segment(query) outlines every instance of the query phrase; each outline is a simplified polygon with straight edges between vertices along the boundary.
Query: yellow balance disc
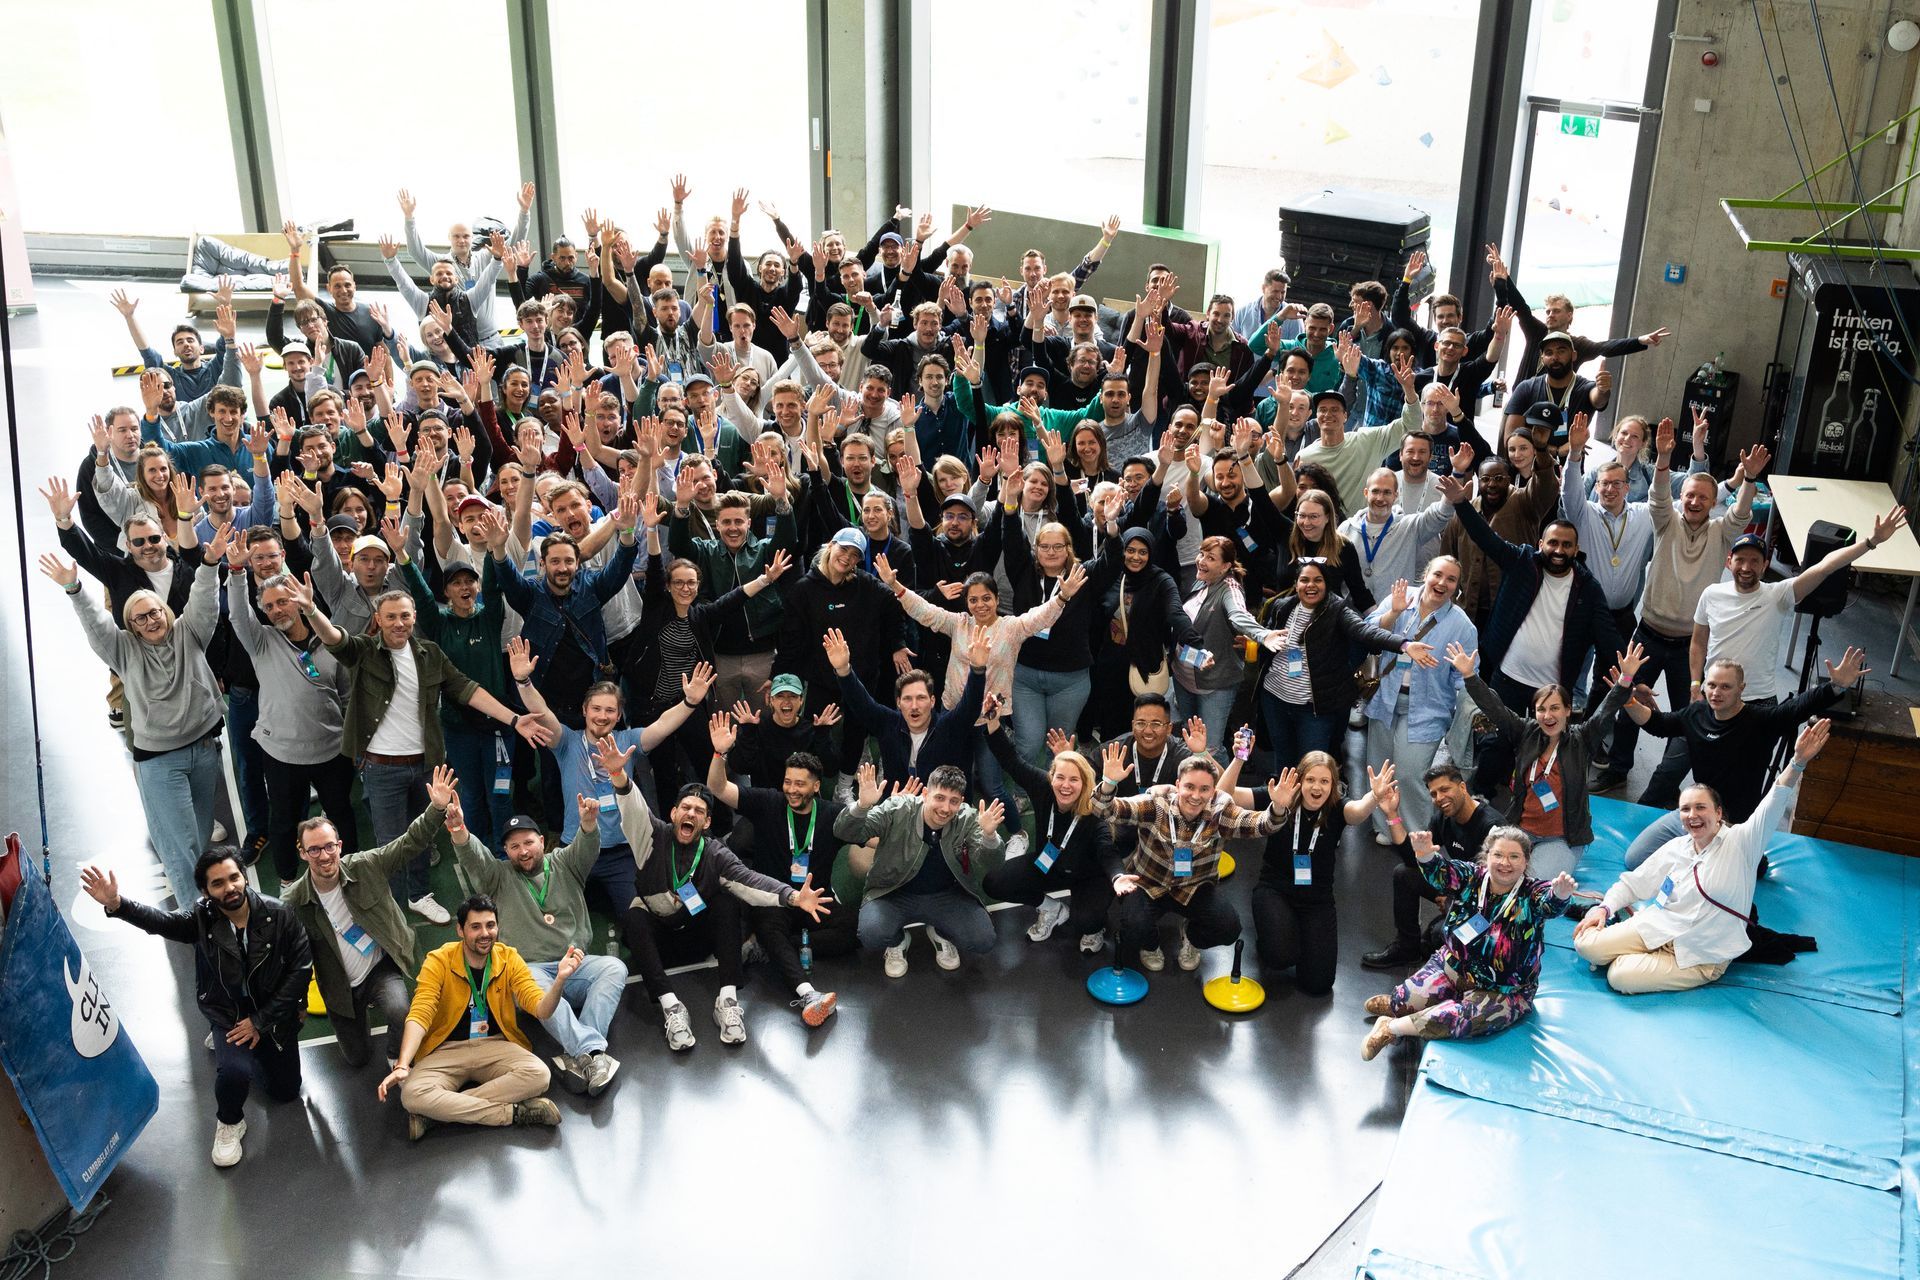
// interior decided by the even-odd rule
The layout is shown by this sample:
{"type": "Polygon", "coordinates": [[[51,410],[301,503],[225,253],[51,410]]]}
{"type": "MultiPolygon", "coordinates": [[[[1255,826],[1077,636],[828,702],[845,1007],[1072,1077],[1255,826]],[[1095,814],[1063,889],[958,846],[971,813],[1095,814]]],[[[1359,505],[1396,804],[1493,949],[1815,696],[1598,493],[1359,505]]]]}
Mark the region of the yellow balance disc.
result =
{"type": "Polygon", "coordinates": [[[1232,876],[1237,868],[1237,863],[1234,857],[1228,852],[1222,851],[1218,859],[1218,879],[1224,880],[1232,876]]]}
{"type": "Polygon", "coordinates": [[[1231,1013],[1249,1012],[1261,1006],[1266,998],[1261,984],[1242,974],[1242,962],[1245,943],[1242,939],[1235,942],[1233,962],[1229,973],[1213,979],[1203,984],[1203,995],[1209,1004],[1220,1010],[1231,1013]]]}

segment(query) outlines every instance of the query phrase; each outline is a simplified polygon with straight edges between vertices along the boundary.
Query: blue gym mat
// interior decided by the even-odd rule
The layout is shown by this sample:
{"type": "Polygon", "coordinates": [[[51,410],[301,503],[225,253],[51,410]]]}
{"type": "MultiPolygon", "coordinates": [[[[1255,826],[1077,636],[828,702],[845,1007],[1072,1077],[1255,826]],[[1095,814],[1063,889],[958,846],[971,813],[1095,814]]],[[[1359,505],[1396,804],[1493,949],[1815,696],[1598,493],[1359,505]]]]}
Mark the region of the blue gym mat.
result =
{"type": "MultiPolygon", "coordinates": [[[[1735,964],[1720,982],[1694,992],[1628,998],[1616,994],[1570,950],[1571,922],[1552,926],[1534,1017],[1509,1032],[1480,1041],[1430,1043],[1373,1220],[1364,1274],[1379,1277],[1690,1275],[1920,1277],[1920,861],[1784,834],[1770,845],[1771,874],[1756,896],[1763,922],[1780,931],[1815,935],[1822,949],[1782,966],[1735,964]]],[[[1619,874],[1625,845],[1658,813],[1616,801],[1594,801],[1596,838],[1578,872],[1583,888],[1603,888],[1619,874]]]]}
{"type": "Polygon", "coordinates": [[[1900,1202],[1891,1193],[1461,1096],[1424,1081],[1416,1086],[1373,1217],[1362,1274],[1384,1280],[1552,1278],[1566,1280],[1631,1276],[1792,1280],[1878,1280],[1902,1274],[1900,1202]]]}
{"type": "MultiPolygon", "coordinates": [[[[1920,931],[1906,919],[1904,900],[1920,893],[1920,860],[1782,833],[1769,843],[1770,874],[1755,890],[1761,923],[1779,932],[1814,936],[1820,950],[1798,955],[1787,965],[1734,963],[1718,984],[1776,991],[1892,1014],[1898,1013],[1911,976],[1920,965],[1920,931]]],[[[1598,797],[1592,803],[1595,837],[1575,872],[1583,890],[1605,891],[1624,870],[1624,850],[1662,812],[1651,808],[1598,797]]],[[[1549,927],[1549,943],[1571,948],[1571,921],[1549,927]]]]}

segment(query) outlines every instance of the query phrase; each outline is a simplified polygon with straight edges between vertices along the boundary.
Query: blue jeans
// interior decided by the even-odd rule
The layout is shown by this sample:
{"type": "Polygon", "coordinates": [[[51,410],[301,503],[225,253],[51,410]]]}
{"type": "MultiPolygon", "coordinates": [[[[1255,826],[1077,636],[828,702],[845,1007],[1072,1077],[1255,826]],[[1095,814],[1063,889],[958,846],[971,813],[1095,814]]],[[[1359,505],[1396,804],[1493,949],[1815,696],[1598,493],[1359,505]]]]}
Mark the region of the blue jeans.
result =
{"type": "Polygon", "coordinates": [[[1625,868],[1630,871],[1637,868],[1665,843],[1686,833],[1677,811],[1669,811],[1648,826],[1629,846],[1625,855],[1625,868]]]}
{"type": "MultiPolygon", "coordinates": [[[[606,1032],[622,998],[628,974],[627,965],[616,957],[589,953],[577,971],[569,977],[554,1015],[541,1023],[559,1044],[566,1055],[577,1056],[607,1049],[606,1032]]],[[[543,989],[549,987],[557,976],[558,962],[529,962],[528,968],[543,989]]]]}
{"type": "Polygon", "coordinates": [[[993,754],[983,732],[976,735],[976,747],[973,765],[974,796],[981,807],[996,799],[1001,802],[1007,814],[1017,819],[1018,813],[1002,767],[993,754]]]}
{"type": "MultiPolygon", "coordinates": [[[[389,843],[403,835],[411,823],[428,805],[427,784],[431,771],[425,763],[399,766],[384,765],[368,761],[361,765],[363,792],[373,826],[373,837],[366,847],[378,847],[389,843]]],[[[403,905],[429,893],[429,854],[423,851],[405,866],[401,875],[391,878],[390,883],[398,899],[403,905]]]]}
{"type": "Polygon", "coordinates": [[[196,861],[211,843],[215,799],[220,773],[219,737],[210,735],[195,743],[135,763],[135,776],[150,837],[179,907],[189,909],[199,894],[193,874],[196,861]]]}
{"type": "Polygon", "coordinates": [[[1332,754],[1337,761],[1341,758],[1340,737],[1346,721],[1344,708],[1339,714],[1318,714],[1310,706],[1287,702],[1262,689],[1260,704],[1277,770],[1295,767],[1303,756],[1312,751],[1323,751],[1332,754]]]}
{"type": "Polygon", "coordinates": [[[510,763],[512,756],[511,745],[502,743],[502,735],[497,729],[477,730],[447,724],[443,721],[447,764],[456,772],[461,803],[470,833],[498,857],[502,854],[498,839],[512,813],[511,786],[506,794],[497,793],[495,786],[499,749],[505,745],[510,763]]]}
{"type": "Polygon", "coordinates": [[[859,907],[858,934],[862,946],[875,951],[901,944],[906,926],[917,921],[937,931],[964,953],[983,954],[992,951],[997,936],[989,913],[971,894],[957,890],[932,894],[912,894],[899,890],[880,897],[867,897],[859,907]]]}
{"type": "Polygon", "coordinates": [[[1091,692],[1091,673],[1086,669],[1070,672],[1051,672],[1016,664],[1014,679],[1014,715],[1012,733],[1021,759],[1036,763],[1044,758],[1046,730],[1057,726],[1069,734],[1074,733],[1091,692]]]}
{"type": "Polygon", "coordinates": [[[1228,757],[1223,745],[1227,742],[1228,722],[1238,691],[1237,687],[1197,692],[1188,691],[1176,680],[1170,684],[1169,693],[1174,707],[1176,720],[1174,728],[1175,738],[1180,737],[1186,720],[1199,715],[1206,727],[1207,749],[1216,761],[1224,764],[1228,757]]]}
{"type": "Polygon", "coordinates": [[[227,733],[230,747],[234,754],[235,779],[239,790],[240,816],[249,838],[268,835],[270,814],[265,781],[264,752],[251,736],[259,715],[257,689],[230,688],[227,695],[227,733]]]}

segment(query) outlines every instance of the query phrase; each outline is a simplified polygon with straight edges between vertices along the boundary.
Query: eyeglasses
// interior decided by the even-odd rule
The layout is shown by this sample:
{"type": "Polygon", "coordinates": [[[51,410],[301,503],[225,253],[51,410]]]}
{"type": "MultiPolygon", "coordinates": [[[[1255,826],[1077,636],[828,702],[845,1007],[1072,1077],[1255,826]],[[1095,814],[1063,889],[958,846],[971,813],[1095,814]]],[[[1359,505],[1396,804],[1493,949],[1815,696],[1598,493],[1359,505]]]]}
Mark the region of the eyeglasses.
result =
{"type": "Polygon", "coordinates": [[[130,548],[140,548],[164,542],[164,535],[158,534],[142,537],[127,536],[127,543],[130,548]]]}
{"type": "Polygon", "coordinates": [[[166,617],[166,611],[161,608],[156,608],[129,616],[129,623],[137,625],[143,625],[161,620],[166,617]]]}
{"type": "Polygon", "coordinates": [[[1169,728],[1171,723],[1162,719],[1134,719],[1131,723],[1131,727],[1136,730],[1156,728],[1169,728]]]}
{"type": "Polygon", "coordinates": [[[304,846],[303,852],[310,854],[317,854],[337,852],[343,848],[342,842],[338,840],[332,840],[321,844],[304,846]]]}
{"type": "Polygon", "coordinates": [[[1055,542],[1042,542],[1036,543],[1036,549],[1051,550],[1071,550],[1071,542],[1055,542]]]}

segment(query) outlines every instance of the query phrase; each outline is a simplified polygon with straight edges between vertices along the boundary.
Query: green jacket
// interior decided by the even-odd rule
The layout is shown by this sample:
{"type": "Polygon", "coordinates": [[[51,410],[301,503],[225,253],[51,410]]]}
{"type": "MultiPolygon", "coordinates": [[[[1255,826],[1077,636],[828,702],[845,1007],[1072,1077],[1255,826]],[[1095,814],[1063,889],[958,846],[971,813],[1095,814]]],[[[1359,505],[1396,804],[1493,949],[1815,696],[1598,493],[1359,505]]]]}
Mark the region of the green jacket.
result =
{"type": "Polygon", "coordinates": [[[581,827],[572,843],[547,855],[547,876],[525,877],[505,858],[496,858],[480,841],[471,838],[454,849],[460,865],[476,891],[490,895],[497,905],[501,941],[512,946],[530,963],[558,961],[570,945],[586,950],[590,941],[591,925],[583,887],[600,851],[599,828],[581,827]],[[534,897],[546,879],[545,904],[534,897]],[[545,922],[546,915],[554,917],[551,926],[545,922]]]}
{"type": "MultiPolygon", "coordinates": [[[[984,428],[990,428],[997,416],[1004,412],[1018,412],[1019,404],[998,405],[984,404],[980,393],[967,378],[956,378],[952,384],[956,407],[962,414],[972,418],[984,428]]],[[[1041,425],[1066,437],[1084,420],[1101,421],[1105,412],[1097,394],[1086,406],[1078,409],[1061,409],[1041,406],[1041,425]]],[[[1034,440],[1036,436],[1033,424],[1023,418],[1027,440],[1034,440]]]]}
{"type": "MultiPolygon", "coordinates": [[[[351,673],[340,752],[358,763],[381,721],[390,709],[395,687],[394,664],[378,633],[345,637],[328,649],[351,673]]],[[[444,739],[439,711],[443,690],[457,702],[466,705],[480,686],[459,670],[438,646],[415,635],[409,642],[419,676],[420,701],[412,713],[419,716],[426,766],[436,766],[445,762],[444,739]]]]}
{"type": "MultiPolygon", "coordinates": [[[[688,519],[675,514],[669,521],[668,546],[672,556],[690,559],[698,565],[702,576],[701,598],[713,601],[759,577],[777,550],[785,550],[797,561],[801,559],[795,516],[790,502],[784,512],[775,509],[772,536],[759,536],[765,524],[752,525],[739,553],[729,553],[719,539],[693,536],[688,519]]],[[[785,614],[778,589],[762,591],[747,600],[744,609],[746,629],[742,653],[771,648],[778,639],[785,614]]],[[[722,652],[734,652],[736,647],[722,646],[722,652]]]]}
{"type": "MultiPolygon", "coordinates": [[[[378,848],[360,851],[341,858],[341,886],[354,922],[374,939],[410,982],[417,967],[415,936],[389,886],[389,878],[433,844],[444,823],[445,810],[431,804],[398,839],[378,848]]],[[[352,1013],[353,999],[335,930],[306,873],[285,888],[280,899],[302,922],[310,939],[314,971],[325,1004],[334,1017],[352,1013]]]]}
{"type": "MultiPolygon", "coordinates": [[[[912,880],[923,864],[925,845],[921,837],[921,797],[898,794],[869,809],[857,807],[844,811],[835,821],[834,836],[851,844],[862,844],[877,836],[880,841],[866,882],[865,897],[881,897],[912,880]]],[[[981,829],[975,806],[963,805],[941,834],[940,847],[951,872],[984,905],[992,901],[983,888],[984,876],[1005,860],[1004,840],[1000,834],[986,835],[981,829]]]]}
{"type": "MultiPolygon", "coordinates": [[[[419,631],[442,650],[459,670],[501,701],[507,702],[508,675],[501,637],[505,616],[492,556],[482,556],[479,599],[473,615],[462,618],[434,597],[417,561],[409,560],[402,568],[403,579],[416,604],[419,631]]],[[[440,714],[444,727],[483,731],[499,727],[495,722],[458,704],[442,703],[440,714]]]]}

